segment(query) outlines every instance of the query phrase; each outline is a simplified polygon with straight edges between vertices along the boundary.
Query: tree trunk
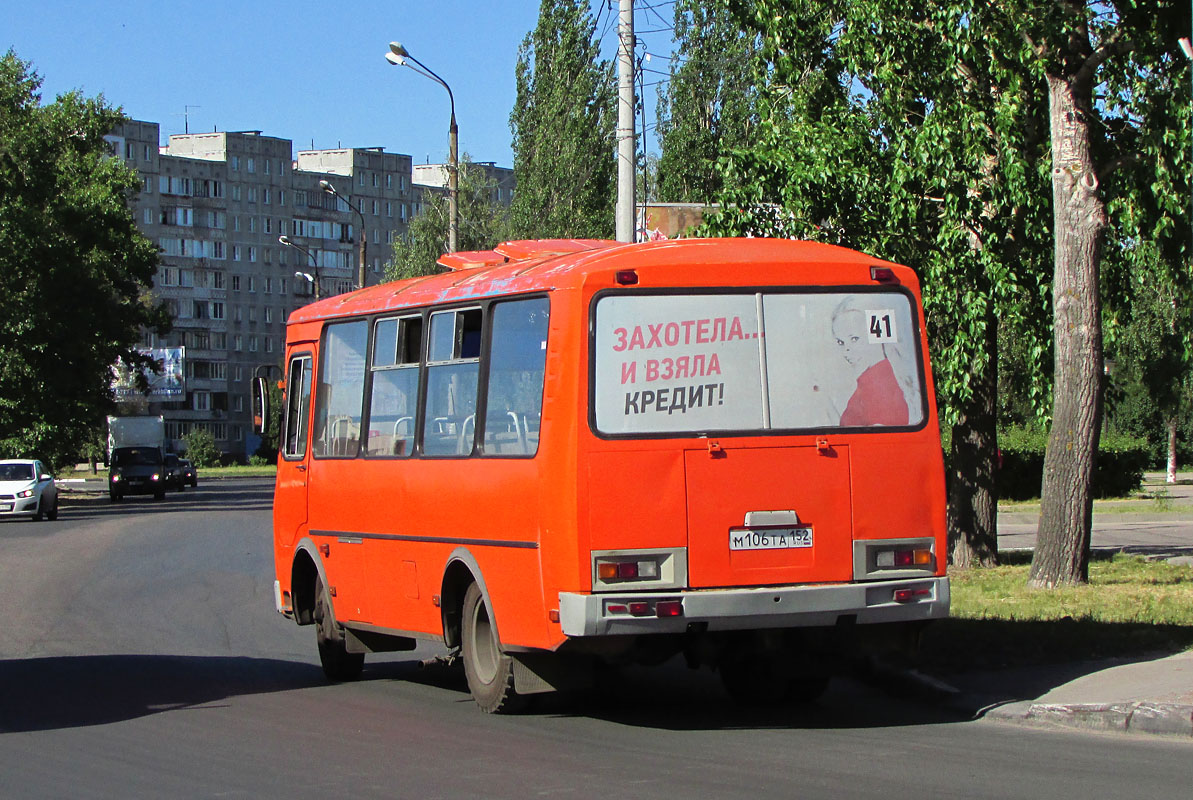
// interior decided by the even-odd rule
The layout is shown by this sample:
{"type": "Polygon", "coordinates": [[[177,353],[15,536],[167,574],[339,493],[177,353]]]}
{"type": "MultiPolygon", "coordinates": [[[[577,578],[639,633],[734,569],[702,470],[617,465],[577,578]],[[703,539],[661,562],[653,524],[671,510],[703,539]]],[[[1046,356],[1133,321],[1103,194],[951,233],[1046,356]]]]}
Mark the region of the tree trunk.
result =
{"type": "Polygon", "coordinates": [[[972,397],[960,410],[960,419],[952,428],[948,494],[947,522],[950,564],[962,568],[993,566],[997,564],[997,389],[997,320],[992,312],[988,317],[984,345],[988,358],[985,374],[976,376],[972,397]]]}
{"type": "Polygon", "coordinates": [[[1176,481],[1177,457],[1177,443],[1178,421],[1175,416],[1167,420],[1168,444],[1168,454],[1167,463],[1166,482],[1173,485],[1176,481]]]}
{"type": "Polygon", "coordinates": [[[1048,74],[1052,153],[1055,271],[1053,288],[1055,367],[1053,418],[1044,464],[1040,523],[1028,585],[1045,588],[1087,582],[1092,510],[1092,478],[1100,431],[1103,373],[1098,277],[1100,240],[1106,217],[1090,152],[1091,88],[1079,84],[1071,74],[1048,74]]]}

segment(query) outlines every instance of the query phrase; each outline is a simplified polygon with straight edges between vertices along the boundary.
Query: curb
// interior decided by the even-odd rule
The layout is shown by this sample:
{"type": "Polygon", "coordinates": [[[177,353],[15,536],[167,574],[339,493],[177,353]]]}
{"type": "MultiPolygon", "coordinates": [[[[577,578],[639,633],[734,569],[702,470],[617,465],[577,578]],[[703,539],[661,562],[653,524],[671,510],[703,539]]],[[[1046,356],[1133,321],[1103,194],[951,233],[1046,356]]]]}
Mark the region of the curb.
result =
{"type": "Polygon", "coordinates": [[[1107,731],[1161,735],[1193,738],[1193,705],[1135,701],[1131,702],[1100,704],[1070,704],[1014,703],[989,709],[982,717],[1031,724],[1056,725],[1092,731],[1107,731]]]}

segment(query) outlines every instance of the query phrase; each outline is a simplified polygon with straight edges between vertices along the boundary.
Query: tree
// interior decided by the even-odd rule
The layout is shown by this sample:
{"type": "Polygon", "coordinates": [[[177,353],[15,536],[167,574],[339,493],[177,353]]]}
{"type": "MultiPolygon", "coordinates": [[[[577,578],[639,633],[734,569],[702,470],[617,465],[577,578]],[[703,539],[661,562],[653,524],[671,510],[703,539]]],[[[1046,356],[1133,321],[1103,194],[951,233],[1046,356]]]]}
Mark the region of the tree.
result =
{"type": "Polygon", "coordinates": [[[1001,324],[1035,345],[1026,349],[1039,364],[1041,287],[1046,283],[1046,248],[1041,221],[1047,207],[1039,168],[1045,140],[1039,89],[1031,80],[1026,47],[1014,31],[988,24],[991,11],[981,2],[910,2],[887,0],[842,4],[793,0],[733,1],[734,12],[762,40],[760,128],[752,148],[734,153],[726,166],[732,179],[721,197],[725,210],[709,227],[718,234],[794,235],[842,244],[914,266],[922,279],[942,420],[951,428],[948,521],[952,562],[992,564],[997,556],[996,515],[998,333],[1001,324]]]}
{"type": "Polygon", "coordinates": [[[731,14],[727,0],[677,0],[674,11],[674,33],[677,46],[671,62],[669,80],[660,87],[657,109],[657,131],[662,151],[658,166],[658,198],[665,202],[695,202],[711,200],[722,187],[723,173],[718,170],[718,161],[731,150],[747,146],[758,118],[755,106],[756,91],[748,67],[754,59],[757,48],[756,37],[743,32],[731,14]]]}
{"type": "MultiPolygon", "coordinates": [[[[427,191],[424,195],[421,211],[411,220],[407,233],[394,245],[392,258],[386,266],[386,281],[432,274],[440,271],[436,260],[448,250],[449,218],[449,205],[447,193],[440,191],[427,191]]],[[[458,186],[458,212],[459,216],[458,245],[460,251],[491,249],[503,239],[507,225],[507,210],[492,198],[498,183],[490,177],[465,154],[461,159],[458,186]]]]}
{"type": "Polygon", "coordinates": [[[219,465],[221,454],[213,435],[207,428],[195,426],[183,437],[186,443],[186,456],[196,467],[211,467],[219,465]]]}
{"type": "Polygon", "coordinates": [[[1117,193],[1130,194],[1132,185],[1161,183],[1172,161],[1146,152],[1149,141],[1163,153],[1176,148],[1176,137],[1155,136],[1154,118],[1173,106],[1175,91],[1186,95],[1187,80],[1177,81],[1174,74],[1188,72],[1176,39],[1189,30],[1190,4],[1173,0],[1146,3],[1135,0],[1057,0],[1044,5],[1027,2],[1005,6],[1008,21],[1028,42],[1048,89],[1051,151],[1054,252],[1054,398],[1051,430],[1045,458],[1039,529],[1029,579],[1031,586],[1046,587],[1087,582],[1092,513],[1092,478],[1102,418],[1104,376],[1100,273],[1109,199],[1117,193]],[[1150,93],[1146,87],[1159,83],[1168,87],[1150,93]]]}
{"type": "Polygon", "coordinates": [[[135,172],[111,156],[105,137],[125,117],[101,98],[88,99],[72,91],[43,106],[39,90],[41,82],[30,66],[10,51],[0,58],[0,272],[4,279],[4,300],[0,307],[0,433],[0,456],[37,455],[55,464],[75,455],[112,407],[112,368],[119,358],[127,364],[144,365],[148,361],[135,350],[143,326],[163,332],[170,326],[165,309],[153,304],[148,294],[157,264],[157,246],[138,232],[129,205],[141,186],[135,172]]]}
{"type": "Polygon", "coordinates": [[[510,121],[513,136],[514,168],[517,186],[510,214],[512,238],[607,238],[613,236],[615,195],[615,90],[612,63],[599,59],[599,45],[587,0],[542,0],[537,27],[527,35],[520,48],[516,70],[517,94],[510,121]]]}

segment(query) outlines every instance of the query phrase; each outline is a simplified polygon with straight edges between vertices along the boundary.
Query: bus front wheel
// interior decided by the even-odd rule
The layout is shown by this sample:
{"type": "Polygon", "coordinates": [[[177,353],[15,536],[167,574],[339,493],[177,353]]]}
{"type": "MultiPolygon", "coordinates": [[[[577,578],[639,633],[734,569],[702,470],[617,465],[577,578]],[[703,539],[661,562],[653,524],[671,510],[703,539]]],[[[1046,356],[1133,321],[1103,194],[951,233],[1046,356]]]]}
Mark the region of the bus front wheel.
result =
{"type": "Polygon", "coordinates": [[[348,653],[343,630],[335,621],[328,593],[320,577],[315,575],[315,600],[314,617],[318,650],[322,669],[329,680],[336,682],[353,681],[359,678],[363,669],[364,653],[348,653]]]}
{"type": "Polygon", "coordinates": [[[478,585],[472,582],[465,593],[463,607],[461,652],[468,686],[475,701],[485,713],[513,713],[525,707],[526,698],[516,693],[514,687],[513,660],[502,652],[492,614],[478,585]]]}

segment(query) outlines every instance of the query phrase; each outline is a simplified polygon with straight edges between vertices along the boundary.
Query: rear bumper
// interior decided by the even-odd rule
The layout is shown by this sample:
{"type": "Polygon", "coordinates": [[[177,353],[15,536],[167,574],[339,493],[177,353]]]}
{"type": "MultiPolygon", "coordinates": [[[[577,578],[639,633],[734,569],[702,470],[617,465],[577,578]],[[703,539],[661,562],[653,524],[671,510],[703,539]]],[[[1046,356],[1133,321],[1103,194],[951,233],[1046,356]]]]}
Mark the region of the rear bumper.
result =
{"type": "Polygon", "coordinates": [[[560,621],[563,634],[574,637],[645,634],[682,633],[693,623],[701,623],[709,630],[742,630],[776,628],[833,626],[842,616],[853,616],[859,624],[893,623],[945,618],[949,614],[950,592],[947,576],[925,578],[791,587],[604,594],[560,593],[560,621]],[[681,601],[681,616],[655,616],[654,609],[658,601],[681,601]],[[618,608],[645,602],[650,610],[647,615],[635,616],[618,608]],[[915,599],[903,601],[895,600],[895,590],[912,590],[915,599]]]}

